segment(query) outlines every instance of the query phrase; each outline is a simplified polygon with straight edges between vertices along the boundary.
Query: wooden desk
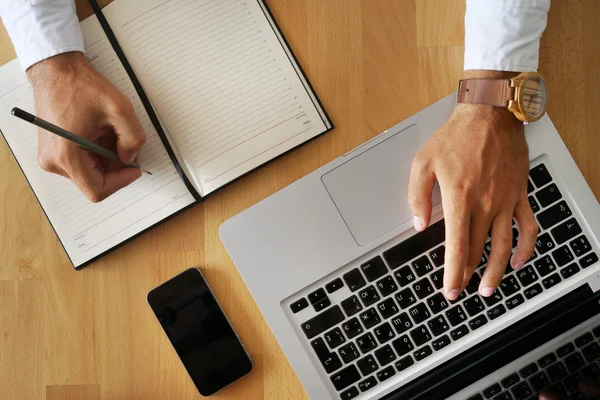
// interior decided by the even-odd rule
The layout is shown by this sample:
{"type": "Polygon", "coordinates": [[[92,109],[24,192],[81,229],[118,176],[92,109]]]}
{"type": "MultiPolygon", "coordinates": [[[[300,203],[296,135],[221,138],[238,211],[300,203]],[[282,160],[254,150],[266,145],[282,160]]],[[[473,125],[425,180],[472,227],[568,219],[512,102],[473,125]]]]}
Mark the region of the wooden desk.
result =
{"type": "MultiPolygon", "coordinates": [[[[191,265],[201,267],[254,360],[255,369],[252,374],[213,398],[223,399],[304,399],[305,393],[219,240],[218,228],[223,221],[453,91],[462,69],[464,0],[268,0],[274,14],[336,126],[335,130],[225,189],[213,197],[81,271],[74,271],[4,142],[0,141],[0,370],[0,397],[4,399],[48,400],[91,399],[200,399],[146,303],[146,293],[152,288],[191,265]]],[[[540,69],[547,76],[550,92],[549,114],[597,197],[600,196],[600,39],[600,9],[598,0],[553,0],[547,31],[542,39],[540,69]]],[[[14,58],[14,52],[6,34],[0,30],[0,65],[14,58]]],[[[78,0],[80,17],[91,15],[88,5],[78,0]]]]}

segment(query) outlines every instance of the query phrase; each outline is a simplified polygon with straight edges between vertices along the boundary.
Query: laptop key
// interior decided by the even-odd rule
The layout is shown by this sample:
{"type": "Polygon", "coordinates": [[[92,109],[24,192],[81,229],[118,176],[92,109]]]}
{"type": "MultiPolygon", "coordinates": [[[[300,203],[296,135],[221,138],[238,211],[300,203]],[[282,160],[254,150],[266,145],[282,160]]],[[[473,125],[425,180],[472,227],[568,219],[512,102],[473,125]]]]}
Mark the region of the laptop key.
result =
{"type": "Polygon", "coordinates": [[[596,338],[599,338],[600,336],[600,326],[598,326],[592,330],[592,332],[596,338]]]}
{"type": "Polygon", "coordinates": [[[538,212],[540,209],[540,208],[533,196],[528,196],[528,200],[531,208],[534,214],[538,212]]]}
{"type": "Polygon", "coordinates": [[[575,218],[572,218],[551,229],[552,236],[559,245],[567,241],[580,234],[582,230],[575,218]]]}
{"type": "Polygon", "coordinates": [[[378,324],[381,320],[375,309],[373,307],[369,309],[360,314],[359,317],[364,326],[368,329],[378,324]]]}
{"type": "Polygon", "coordinates": [[[325,285],[325,289],[326,289],[328,293],[332,293],[338,290],[342,287],[344,286],[343,281],[342,282],[341,278],[336,278],[336,279],[330,282],[325,285]]]}
{"type": "Polygon", "coordinates": [[[541,206],[545,207],[549,205],[562,198],[562,196],[557,186],[553,183],[553,184],[549,185],[541,190],[538,191],[535,195],[541,206]]]}
{"type": "Polygon", "coordinates": [[[439,267],[445,264],[445,246],[442,245],[433,250],[429,253],[429,255],[433,263],[436,267],[439,267]]]}
{"type": "Polygon", "coordinates": [[[494,400],[513,400],[513,398],[509,392],[505,392],[501,393],[495,397],[494,396],[494,400]]]}
{"type": "Polygon", "coordinates": [[[519,372],[519,373],[523,379],[527,378],[528,377],[534,373],[538,371],[538,369],[537,364],[533,363],[530,364],[522,368],[519,372]]]}
{"type": "Polygon", "coordinates": [[[427,345],[417,350],[413,353],[413,355],[417,361],[420,361],[432,354],[432,351],[429,345],[427,345]]]}
{"type": "Polygon", "coordinates": [[[537,253],[541,255],[555,248],[555,245],[552,239],[548,233],[545,233],[537,237],[536,243],[536,247],[537,253]]]}
{"type": "Polygon", "coordinates": [[[487,319],[484,314],[482,314],[469,321],[469,326],[473,331],[479,328],[487,323],[487,319]]]}
{"type": "Polygon", "coordinates": [[[414,346],[411,341],[407,334],[402,336],[392,341],[392,345],[399,356],[402,356],[406,354],[414,349],[414,346]]]}
{"type": "Polygon", "coordinates": [[[581,351],[587,362],[591,362],[599,358],[600,356],[600,347],[597,342],[593,342],[582,349],[581,351]]]}
{"type": "Polygon", "coordinates": [[[421,277],[432,271],[433,271],[434,267],[433,266],[426,255],[425,255],[412,262],[412,266],[418,276],[421,277]]]}
{"type": "Polygon", "coordinates": [[[438,293],[428,299],[427,303],[433,314],[436,314],[442,311],[448,307],[448,304],[445,297],[440,293],[438,293]]]}
{"type": "Polygon", "coordinates": [[[398,288],[398,287],[391,276],[387,276],[377,281],[376,285],[382,296],[385,297],[399,289],[398,288]]]}
{"type": "Polygon", "coordinates": [[[360,265],[360,267],[368,281],[371,282],[384,275],[388,272],[388,270],[380,256],[377,256],[372,259],[360,265]]]}
{"type": "Polygon", "coordinates": [[[388,341],[394,337],[395,335],[393,330],[389,323],[385,322],[374,329],[373,333],[374,332],[376,337],[381,344],[382,344],[388,341]]]}
{"type": "Polygon", "coordinates": [[[557,359],[556,355],[553,353],[549,353],[538,360],[538,365],[543,369],[547,367],[556,361],[557,359]]]}
{"type": "Polygon", "coordinates": [[[498,394],[503,390],[500,386],[500,384],[496,383],[483,390],[482,392],[485,398],[488,399],[498,394]]]}
{"type": "Polygon", "coordinates": [[[449,301],[449,303],[454,305],[455,304],[465,299],[467,295],[466,294],[463,290],[459,295],[458,298],[452,301],[449,301]]]}
{"type": "Polygon", "coordinates": [[[349,343],[339,348],[341,349],[338,350],[338,351],[342,359],[346,364],[351,362],[356,359],[360,356],[360,354],[354,343],[349,343]]]}
{"type": "Polygon", "coordinates": [[[449,326],[445,319],[442,315],[440,315],[433,318],[427,322],[428,326],[430,330],[433,334],[434,336],[438,336],[445,332],[449,330],[449,326]]]}
{"type": "Polygon", "coordinates": [[[552,252],[552,256],[556,262],[559,268],[569,263],[575,259],[572,253],[567,245],[565,245],[557,249],[552,252]]]}
{"type": "Polygon", "coordinates": [[[529,265],[522,269],[516,272],[516,275],[519,281],[523,287],[527,287],[538,279],[538,277],[533,267],[529,265]]]}
{"type": "Polygon", "coordinates": [[[341,302],[341,305],[346,315],[351,316],[358,312],[362,310],[363,308],[356,295],[354,295],[346,299],[341,302]]]}
{"type": "Polygon", "coordinates": [[[527,382],[520,382],[511,389],[511,391],[515,400],[524,400],[529,398],[529,396],[533,395],[533,392],[527,382]]]}
{"type": "Polygon", "coordinates": [[[334,329],[326,333],[325,333],[324,337],[327,343],[331,349],[333,349],[338,346],[345,342],[346,340],[344,336],[339,328],[334,328],[334,329]]]}
{"type": "Polygon", "coordinates": [[[585,269],[586,268],[598,262],[598,256],[593,252],[582,257],[579,261],[580,266],[585,269]]]}
{"type": "Polygon", "coordinates": [[[446,335],[444,335],[432,341],[432,346],[435,351],[438,351],[450,344],[451,342],[450,338],[446,335]]]}
{"type": "Polygon", "coordinates": [[[486,252],[483,252],[480,261],[477,267],[475,268],[479,268],[487,264],[487,257],[485,253],[486,252]]]}
{"type": "Polygon", "coordinates": [[[517,292],[520,290],[520,286],[514,276],[508,276],[502,280],[499,286],[504,296],[508,297],[517,292]]]}
{"type": "Polygon", "coordinates": [[[380,297],[375,288],[375,287],[371,285],[364,289],[359,292],[359,296],[365,307],[367,307],[380,300],[380,297]]]}
{"type": "Polygon", "coordinates": [[[384,319],[386,319],[398,313],[399,309],[393,299],[394,298],[387,298],[387,299],[379,303],[378,302],[377,308],[384,319]]]}
{"type": "Polygon", "coordinates": [[[534,191],[534,188],[531,182],[532,181],[528,179],[527,192],[529,194],[534,191]]]}
{"type": "Polygon", "coordinates": [[[406,288],[395,294],[395,297],[398,303],[402,309],[405,309],[412,305],[416,303],[416,299],[413,293],[410,288],[406,288]]]}
{"type": "Polygon", "coordinates": [[[524,303],[525,300],[521,294],[516,294],[516,295],[509,299],[505,301],[506,306],[509,310],[513,309],[520,305],[524,303]]]}
{"type": "Polygon", "coordinates": [[[590,381],[597,381],[600,377],[600,369],[599,369],[597,364],[593,363],[581,369],[581,374],[584,379],[590,381]]]}
{"type": "Polygon", "coordinates": [[[410,335],[414,342],[416,346],[420,346],[425,343],[431,340],[431,335],[425,326],[426,325],[422,325],[410,331],[410,335]]]}
{"type": "Polygon", "coordinates": [[[566,395],[567,394],[565,389],[562,383],[560,382],[556,382],[548,387],[546,390],[548,391],[562,395],[566,395]]]}
{"type": "Polygon", "coordinates": [[[463,337],[469,333],[470,332],[466,325],[462,325],[457,328],[451,331],[450,334],[451,338],[455,341],[463,337]]]}
{"type": "Polygon", "coordinates": [[[311,304],[314,304],[324,298],[327,298],[327,296],[324,290],[325,289],[320,288],[315,291],[311,293],[307,296],[311,304]]]}
{"type": "Polygon", "coordinates": [[[493,320],[502,315],[505,314],[506,310],[505,306],[502,304],[498,304],[498,305],[492,308],[487,311],[487,315],[490,320],[493,320]]]}
{"type": "Polygon", "coordinates": [[[415,281],[416,279],[415,274],[414,274],[409,266],[404,266],[395,272],[394,275],[400,286],[403,287],[415,281]]]}
{"type": "Polygon", "coordinates": [[[559,381],[567,375],[567,371],[562,362],[558,362],[548,367],[546,371],[548,375],[551,382],[557,382],[559,381]]]}
{"type": "Polygon", "coordinates": [[[442,268],[437,270],[430,275],[430,278],[434,285],[436,289],[440,290],[443,286],[443,282],[444,268],[442,268]]]}
{"type": "Polygon", "coordinates": [[[301,324],[301,328],[309,340],[328,329],[331,328],[344,320],[344,316],[340,308],[336,305],[335,305],[309,320],[301,324]]]}
{"type": "Polygon", "coordinates": [[[543,277],[555,271],[556,267],[554,263],[549,255],[545,255],[547,256],[542,257],[534,262],[534,264],[540,276],[543,277]]]}
{"type": "Polygon", "coordinates": [[[560,357],[562,358],[571,353],[574,351],[575,351],[575,347],[572,343],[568,343],[560,347],[556,350],[556,354],[560,357]]]}
{"type": "Polygon", "coordinates": [[[352,318],[342,324],[342,329],[345,333],[349,340],[350,339],[354,337],[363,332],[363,329],[360,323],[357,318],[352,318]]]}
{"type": "Polygon", "coordinates": [[[424,303],[419,303],[419,304],[409,310],[409,313],[413,320],[415,324],[418,324],[428,319],[431,315],[426,307],[424,303]]]}
{"type": "Polygon", "coordinates": [[[481,394],[474,394],[476,395],[472,396],[466,400],[483,400],[483,398],[481,394]]]}
{"type": "Polygon", "coordinates": [[[535,167],[530,170],[529,174],[535,185],[539,188],[550,182],[552,178],[543,163],[535,167]]]}
{"type": "Polygon", "coordinates": [[[350,290],[353,292],[357,290],[366,285],[366,282],[359,270],[356,268],[343,275],[343,279],[350,290]]]}
{"type": "Polygon", "coordinates": [[[581,368],[585,363],[584,362],[583,358],[580,353],[577,352],[564,358],[564,362],[570,372],[574,372],[581,368]]]}
{"type": "Polygon", "coordinates": [[[367,353],[376,348],[377,347],[377,343],[374,338],[372,334],[369,332],[356,339],[356,342],[359,348],[363,354],[367,353]]]}
{"type": "Polygon", "coordinates": [[[563,268],[560,272],[563,279],[566,279],[574,275],[581,270],[580,269],[579,266],[575,263],[573,263],[563,268]]]}
{"type": "Polygon", "coordinates": [[[559,273],[555,273],[545,278],[542,282],[544,288],[548,289],[552,287],[561,282],[562,278],[561,280],[559,273]]]}
{"type": "Polygon", "coordinates": [[[388,379],[394,375],[395,375],[395,371],[393,367],[389,366],[378,372],[377,373],[377,377],[380,382],[382,382],[388,379]]]}
{"type": "Polygon", "coordinates": [[[593,337],[591,333],[588,332],[576,338],[574,342],[576,346],[580,348],[593,341],[593,337]]]}
{"type": "Polygon", "coordinates": [[[584,254],[591,250],[591,246],[588,240],[584,234],[576,239],[572,240],[569,244],[574,253],[576,257],[579,257],[584,254]]]}
{"type": "Polygon", "coordinates": [[[573,215],[567,203],[563,200],[553,206],[536,215],[540,225],[543,229],[547,229],[562,221],[573,215]]]}
{"type": "Polygon", "coordinates": [[[485,309],[482,301],[479,295],[476,295],[466,300],[465,300],[463,304],[467,312],[470,316],[474,316],[485,309]]]}
{"type": "Polygon", "coordinates": [[[527,299],[530,299],[536,296],[541,293],[542,293],[543,290],[540,284],[538,283],[524,290],[523,294],[524,294],[527,299]]]}
{"type": "Polygon", "coordinates": [[[308,300],[307,302],[306,298],[302,298],[297,301],[291,304],[290,303],[290,308],[294,314],[297,313],[302,310],[308,306],[308,300]]]}
{"type": "Polygon", "coordinates": [[[550,385],[550,382],[545,372],[544,371],[540,371],[532,376],[529,380],[530,383],[532,387],[535,392],[539,392],[543,389],[550,385]]]}
{"type": "Polygon", "coordinates": [[[567,393],[571,393],[576,391],[578,389],[581,379],[580,375],[579,375],[575,373],[569,376],[563,380],[567,393]]]}
{"type": "Polygon", "coordinates": [[[447,317],[449,321],[452,326],[456,326],[462,323],[467,320],[467,316],[464,311],[461,305],[457,305],[445,312],[445,314],[447,317]]]}
{"type": "Polygon", "coordinates": [[[405,312],[394,318],[391,321],[392,324],[397,333],[400,334],[411,328],[412,328],[413,325],[406,312],[405,312]]]}
{"type": "Polygon", "coordinates": [[[331,305],[331,303],[330,299],[326,297],[320,300],[313,304],[313,306],[314,310],[318,312],[326,308],[331,305]]]}
{"type": "Polygon", "coordinates": [[[503,298],[502,293],[501,295],[500,290],[496,289],[492,295],[488,297],[483,297],[484,302],[488,307],[492,306],[502,300],[503,298]]]}
{"type": "Polygon", "coordinates": [[[374,376],[370,376],[370,377],[362,381],[358,384],[358,387],[362,393],[377,385],[377,382],[374,376]]]}
{"type": "Polygon", "coordinates": [[[427,278],[424,278],[412,285],[414,291],[419,299],[423,299],[431,294],[435,292],[429,281],[427,278]]]}
{"type": "Polygon", "coordinates": [[[360,394],[357,388],[353,386],[353,387],[350,388],[341,393],[340,394],[340,398],[343,400],[349,400],[353,399],[360,394]]]}
{"type": "Polygon", "coordinates": [[[341,367],[341,363],[337,355],[337,354],[330,352],[324,342],[322,338],[318,338],[311,341],[311,346],[315,352],[317,356],[324,368],[327,373],[331,373],[341,367]]]}
{"type": "Polygon", "coordinates": [[[465,289],[466,290],[468,294],[472,294],[478,291],[479,285],[481,281],[481,280],[478,274],[474,273],[473,273],[465,289]]]}
{"type": "Polygon", "coordinates": [[[381,366],[384,366],[388,364],[396,359],[396,355],[395,354],[390,346],[391,345],[386,345],[381,348],[376,350],[374,354],[377,360],[381,366]]]}
{"type": "Polygon", "coordinates": [[[411,356],[406,356],[395,363],[395,365],[396,369],[400,372],[413,365],[414,361],[411,356]]]}
{"type": "Polygon", "coordinates": [[[396,245],[382,254],[384,258],[392,269],[404,264],[440,244],[445,240],[445,229],[444,220],[441,220],[428,227],[425,231],[416,234],[404,241],[396,245]]]}
{"type": "Polygon", "coordinates": [[[330,376],[332,383],[337,391],[341,391],[352,384],[356,382],[361,378],[360,374],[357,369],[354,365],[350,365],[343,369],[330,376]]]}

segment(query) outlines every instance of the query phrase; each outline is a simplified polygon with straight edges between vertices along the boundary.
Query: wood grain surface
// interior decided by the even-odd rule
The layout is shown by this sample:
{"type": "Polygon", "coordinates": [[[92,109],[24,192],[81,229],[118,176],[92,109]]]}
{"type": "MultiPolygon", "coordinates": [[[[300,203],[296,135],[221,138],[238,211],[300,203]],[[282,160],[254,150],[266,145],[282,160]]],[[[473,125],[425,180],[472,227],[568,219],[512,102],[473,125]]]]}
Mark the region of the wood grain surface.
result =
{"type": "MultiPolygon", "coordinates": [[[[5,143],[0,141],[0,362],[0,399],[45,399],[201,399],[146,304],[146,293],[152,288],[190,266],[200,266],[254,360],[255,370],[247,377],[218,394],[214,399],[305,399],[306,394],[219,240],[218,229],[222,222],[453,91],[462,71],[464,0],[271,0],[267,2],[336,126],[334,130],[219,192],[207,201],[146,234],[81,271],[74,271],[5,143]]],[[[600,197],[600,0],[553,0],[547,29],[542,39],[540,70],[547,78],[551,94],[548,112],[596,196],[600,197]]],[[[0,26],[0,65],[16,57],[6,32],[0,26]]],[[[81,19],[92,13],[85,1],[77,1],[81,19]]]]}

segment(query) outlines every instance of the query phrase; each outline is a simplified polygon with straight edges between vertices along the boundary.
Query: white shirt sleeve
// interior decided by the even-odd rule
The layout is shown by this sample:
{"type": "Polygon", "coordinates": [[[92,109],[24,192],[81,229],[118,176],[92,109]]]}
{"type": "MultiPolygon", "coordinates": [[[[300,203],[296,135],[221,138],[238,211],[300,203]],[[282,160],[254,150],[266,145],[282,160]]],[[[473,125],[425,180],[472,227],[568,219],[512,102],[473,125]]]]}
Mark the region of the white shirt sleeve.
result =
{"type": "Polygon", "coordinates": [[[539,54],[539,42],[547,23],[547,16],[550,6],[550,0],[466,0],[464,70],[478,69],[523,72],[537,70],[539,54]]]}
{"type": "Polygon", "coordinates": [[[0,15],[14,46],[21,65],[25,70],[35,63],[55,55],[72,51],[84,51],[83,39],[76,11],[74,0],[0,0],[0,15]]]}

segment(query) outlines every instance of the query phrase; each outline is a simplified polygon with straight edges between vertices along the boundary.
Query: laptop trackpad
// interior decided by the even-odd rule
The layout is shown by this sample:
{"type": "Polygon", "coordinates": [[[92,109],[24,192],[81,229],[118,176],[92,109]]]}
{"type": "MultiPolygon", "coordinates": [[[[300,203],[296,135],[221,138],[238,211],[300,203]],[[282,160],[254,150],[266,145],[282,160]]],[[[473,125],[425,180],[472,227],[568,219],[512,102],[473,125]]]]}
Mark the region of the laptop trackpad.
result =
{"type": "MultiPolygon", "coordinates": [[[[412,125],[360,154],[358,149],[345,157],[353,158],[322,176],[322,181],[354,238],[359,246],[365,245],[379,236],[412,219],[412,214],[407,203],[407,195],[411,163],[414,156],[426,141],[429,136],[421,134],[418,125],[412,125]]],[[[432,198],[434,206],[440,202],[440,192],[437,183],[432,198]]]]}

